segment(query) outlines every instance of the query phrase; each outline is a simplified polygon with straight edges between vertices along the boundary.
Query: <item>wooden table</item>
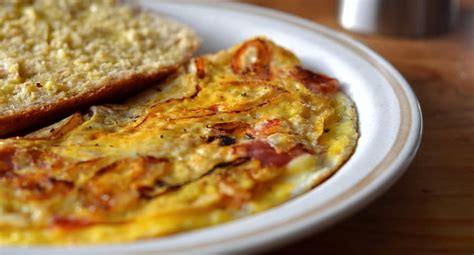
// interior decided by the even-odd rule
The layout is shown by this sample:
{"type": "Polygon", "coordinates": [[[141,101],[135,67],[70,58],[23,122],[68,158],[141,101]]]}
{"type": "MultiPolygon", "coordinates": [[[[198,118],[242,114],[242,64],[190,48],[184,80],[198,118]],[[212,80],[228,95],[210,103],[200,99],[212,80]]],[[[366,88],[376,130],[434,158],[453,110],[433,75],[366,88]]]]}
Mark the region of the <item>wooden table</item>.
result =
{"type": "MultiPolygon", "coordinates": [[[[433,254],[474,254],[474,1],[462,1],[459,26],[451,33],[430,38],[418,39],[400,38],[381,36],[366,36],[345,32],[356,39],[366,44],[393,64],[404,76],[412,86],[418,97],[423,112],[424,132],[420,149],[414,161],[400,181],[378,200],[354,216],[323,232],[272,252],[282,254],[433,254]]],[[[343,31],[336,21],[336,0],[244,0],[246,2],[272,8],[300,16],[337,30],[343,31]]]]}

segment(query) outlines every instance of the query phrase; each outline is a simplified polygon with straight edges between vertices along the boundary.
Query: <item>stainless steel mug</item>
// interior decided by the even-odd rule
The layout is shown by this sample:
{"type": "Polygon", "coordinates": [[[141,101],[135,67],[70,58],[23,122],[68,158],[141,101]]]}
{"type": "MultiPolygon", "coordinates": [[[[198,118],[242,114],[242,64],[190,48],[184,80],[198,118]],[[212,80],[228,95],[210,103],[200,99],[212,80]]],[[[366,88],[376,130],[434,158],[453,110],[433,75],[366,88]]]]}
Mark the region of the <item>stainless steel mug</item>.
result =
{"type": "Polygon", "coordinates": [[[344,28],[355,32],[366,33],[376,33],[409,36],[422,36],[442,33],[450,30],[455,25],[458,9],[458,0],[339,0],[338,5],[338,16],[339,22],[344,28]]]}

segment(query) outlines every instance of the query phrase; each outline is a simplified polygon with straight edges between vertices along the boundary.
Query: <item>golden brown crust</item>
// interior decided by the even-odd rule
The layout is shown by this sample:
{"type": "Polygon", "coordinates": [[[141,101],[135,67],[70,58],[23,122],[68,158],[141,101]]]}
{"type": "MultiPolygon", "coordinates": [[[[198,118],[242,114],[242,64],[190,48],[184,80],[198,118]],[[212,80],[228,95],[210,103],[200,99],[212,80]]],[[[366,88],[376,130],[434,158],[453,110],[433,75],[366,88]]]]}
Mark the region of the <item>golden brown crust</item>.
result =
{"type": "Polygon", "coordinates": [[[139,91],[144,88],[152,85],[176,71],[179,66],[172,66],[165,69],[160,70],[150,74],[136,74],[124,79],[118,80],[102,87],[77,95],[73,97],[64,99],[58,102],[44,106],[29,109],[12,115],[0,116],[0,137],[19,132],[29,129],[45,125],[68,115],[79,109],[95,104],[102,103],[124,97],[139,91]]]}

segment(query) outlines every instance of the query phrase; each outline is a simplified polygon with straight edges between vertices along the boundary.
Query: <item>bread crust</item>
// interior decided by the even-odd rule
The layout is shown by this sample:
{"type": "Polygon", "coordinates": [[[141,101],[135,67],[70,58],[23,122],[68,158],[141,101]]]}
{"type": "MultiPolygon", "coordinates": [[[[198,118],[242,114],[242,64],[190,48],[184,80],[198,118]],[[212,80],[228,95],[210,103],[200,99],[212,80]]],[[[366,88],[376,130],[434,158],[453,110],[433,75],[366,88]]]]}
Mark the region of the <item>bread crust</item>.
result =
{"type": "MultiPolygon", "coordinates": [[[[5,137],[11,134],[18,134],[23,131],[34,128],[47,125],[68,115],[78,110],[94,104],[99,104],[126,97],[127,95],[135,93],[142,89],[154,85],[161,80],[167,77],[178,69],[179,65],[175,65],[161,69],[153,73],[143,74],[134,74],[122,79],[114,81],[97,89],[88,91],[69,98],[63,99],[54,103],[33,108],[11,115],[0,116],[0,137],[5,137]]],[[[186,58],[186,62],[191,57],[192,53],[197,46],[193,46],[186,58]]]]}

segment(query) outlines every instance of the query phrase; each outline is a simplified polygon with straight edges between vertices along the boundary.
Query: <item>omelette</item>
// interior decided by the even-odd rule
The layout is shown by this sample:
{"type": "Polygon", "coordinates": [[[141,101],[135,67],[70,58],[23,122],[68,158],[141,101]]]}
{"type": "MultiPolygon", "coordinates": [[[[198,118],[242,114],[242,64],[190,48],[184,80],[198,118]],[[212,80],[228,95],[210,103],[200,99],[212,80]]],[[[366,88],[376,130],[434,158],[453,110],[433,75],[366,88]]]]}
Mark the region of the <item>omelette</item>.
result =
{"type": "Polygon", "coordinates": [[[352,101],[341,92],[336,79],[304,69],[294,54],[265,38],[257,37],[220,52],[195,58],[171,77],[159,84],[118,104],[93,106],[86,110],[74,114],[52,125],[24,136],[0,140],[0,245],[71,245],[124,242],[157,237],[223,223],[267,210],[312,189],[333,174],[352,154],[358,139],[356,110],[352,101]]]}

